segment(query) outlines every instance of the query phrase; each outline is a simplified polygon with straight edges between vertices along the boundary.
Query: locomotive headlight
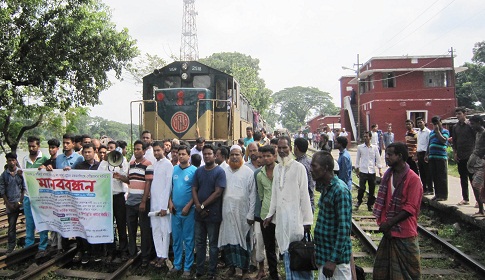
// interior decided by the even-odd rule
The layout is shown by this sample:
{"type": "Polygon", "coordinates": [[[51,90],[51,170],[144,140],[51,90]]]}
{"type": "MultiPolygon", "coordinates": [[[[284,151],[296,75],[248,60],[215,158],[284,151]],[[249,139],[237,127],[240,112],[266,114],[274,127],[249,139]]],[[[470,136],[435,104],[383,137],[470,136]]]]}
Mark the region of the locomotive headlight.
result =
{"type": "Polygon", "coordinates": [[[185,62],[184,63],[183,62],[181,66],[182,70],[186,71],[188,68],[188,64],[189,63],[185,62]]]}
{"type": "Polygon", "coordinates": [[[188,75],[187,73],[183,73],[182,72],[181,77],[183,80],[187,80],[189,76],[188,75]]]}

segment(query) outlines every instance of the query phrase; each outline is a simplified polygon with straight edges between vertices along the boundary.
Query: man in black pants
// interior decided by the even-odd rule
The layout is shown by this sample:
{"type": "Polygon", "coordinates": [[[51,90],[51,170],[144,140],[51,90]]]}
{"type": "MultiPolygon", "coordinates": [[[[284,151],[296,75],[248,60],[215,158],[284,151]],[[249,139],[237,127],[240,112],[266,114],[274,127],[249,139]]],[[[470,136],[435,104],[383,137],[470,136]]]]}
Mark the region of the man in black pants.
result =
{"type": "Polygon", "coordinates": [[[366,187],[366,182],[369,186],[369,191],[367,204],[368,206],[368,210],[371,211],[375,200],[374,191],[375,193],[375,185],[376,175],[375,168],[377,167],[379,171],[379,174],[382,178],[382,172],[381,159],[379,153],[378,147],[369,143],[372,136],[372,132],[368,131],[369,132],[364,132],[363,139],[364,139],[364,143],[358,146],[355,169],[358,179],[359,177],[358,201],[355,206],[356,210],[359,208],[362,203],[366,187]]]}
{"type": "Polygon", "coordinates": [[[458,166],[458,170],[460,177],[460,181],[462,192],[462,196],[463,200],[458,203],[458,205],[469,205],[469,196],[468,181],[472,182],[472,174],[468,171],[467,167],[467,163],[470,157],[473,152],[475,144],[475,136],[476,132],[472,129],[466,117],[465,111],[465,107],[459,107],[455,109],[455,115],[458,119],[458,123],[453,126],[452,136],[453,138],[453,151],[454,159],[458,166]]]}
{"type": "MultiPolygon", "coordinates": [[[[263,163],[262,161],[263,166],[256,176],[257,187],[259,196],[262,202],[260,217],[266,217],[269,211],[269,207],[271,202],[272,185],[273,177],[273,171],[276,164],[275,162],[276,158],[276,150],[271,146],[264,146],[259,149],[262,155],[263,163]]],[[[265,227],[263,227],[263,223],[260,223],[261,227],[268,265],[271,279],[280,279],[277,270],[276,244],[275,231],[275,223],[270,223],[265,227]]]]}

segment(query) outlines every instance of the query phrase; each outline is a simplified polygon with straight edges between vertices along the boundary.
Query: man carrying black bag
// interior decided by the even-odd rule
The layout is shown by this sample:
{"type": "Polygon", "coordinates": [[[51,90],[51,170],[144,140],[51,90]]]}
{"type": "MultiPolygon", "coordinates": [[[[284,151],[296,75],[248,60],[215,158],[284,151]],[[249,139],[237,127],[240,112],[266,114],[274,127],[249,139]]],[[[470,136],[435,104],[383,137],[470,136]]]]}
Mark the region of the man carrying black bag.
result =
{"type": "Polygon", "coordinates": [[[316,190],[322,193],[318,203],[319,211],[314,231],[316,254],[316,262],[319,268],[318,279],[321,280],[334,277],[336,279],[352,279],[351,265],[350,264],[352,246],[350,237],[351,229],[352,200],[351,195],[346,184],[333,174],[334,162],[332,155],[328,152],[324,151],[320,151],[313,155],[311,166],[312,177],[316,182],[316,190]]]}

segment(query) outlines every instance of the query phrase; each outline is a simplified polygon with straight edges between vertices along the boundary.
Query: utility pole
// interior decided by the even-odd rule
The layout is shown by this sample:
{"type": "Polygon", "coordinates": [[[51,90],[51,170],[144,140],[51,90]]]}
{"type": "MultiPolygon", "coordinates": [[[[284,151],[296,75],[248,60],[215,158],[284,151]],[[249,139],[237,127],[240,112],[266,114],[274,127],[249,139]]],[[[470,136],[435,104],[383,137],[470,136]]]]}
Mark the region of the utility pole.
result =
{"type": "Polygon", "coordinates": [[[356,138],[357,144],[360,144],[361,132],[361,117],[360,98],[360,77],[359,79],[360,68],[362,65],[359,61],[359,54],[357,54],[357,63],[353,65],[358,67],[357,68],[356,70],[357,90],[357,134],[356,138]]]}
{"type": "Polygon", "coordinates": [[[451,70],[452,75],[451,79],[453,83],[453,87],[455,102],[455,107],[458,107],[458,103],[456,95],[456,79],[454,63],[454,50],[452,46],[449,52],[450,52],[451,57],[452,67],[452,72],[451,70]]]}
{"type": "Polygon", "coordinates": [[[180,52],[180,59],[184,61],[195,61],[199,59],[197,34],[196,19],[197,13],[195,9],[195,0],[183,0],[184,4],[183,15],[182,32],[180,52]]]}

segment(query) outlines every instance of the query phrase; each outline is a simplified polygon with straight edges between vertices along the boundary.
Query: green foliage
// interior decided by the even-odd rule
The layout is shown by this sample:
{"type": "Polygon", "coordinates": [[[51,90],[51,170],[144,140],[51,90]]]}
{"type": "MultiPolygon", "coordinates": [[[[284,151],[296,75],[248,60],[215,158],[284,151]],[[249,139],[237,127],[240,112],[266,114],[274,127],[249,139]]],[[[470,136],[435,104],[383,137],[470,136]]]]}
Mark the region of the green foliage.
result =
{"type": "Polygon", "coordinates": [[[98,0],[6,0],[1,3],[0,16],[0,25],[3,33],[0,39],[0,105],[2,116],[0,126],[2,142],[13,150],[17,150],[18,142],[25,132],[38,126],[46,116],[67,111],[74,106],[92,106],[100,103],[99,93],[111,86],[106,72],[113,71],[116,77],[120,79],[122,70],[138,52],[135,46],[135,41],[130,38],[127,30],[117,31],[115,26],[110,20],[111,15],[107,7],[98,0]],[[20,119],[26,123],[19,123],[20,119]]]}
{"type": "Polygon", "coordinates": [[[161,68],[167,64],[165,60],[157,55],[151,55],[147,53],[143,56],[139,56],[134,62],[127,65],[127,70],[135,80],[138,84],[143,82],[143,77],[151,73],[156,69],[161,68]]]}
{"type": "Polygon", "coordinates": [[[245,95],[252,106],[260,113],[265,113],[272,101],[271,97],[272,91],[265,87],[265,81],[259,77],[259,73],[260,69],[259,64],[259,59],[253,58],[250,56],[236,52],[231,53],[229,52],[224,52],[220,53],[215,53],[208,57],[198,60],[200,62],[225,73],[234,76],[240,83],[241,92],[245,95]]]}
{"type": "Polygon", "coordinates": [[[337,114],[340,110],[333,104],[329,93],[321,91],[317,88],[313,87],[306,87],[296,86],[298,87],[287,88],[275,93],[273,97],[275,104],[280,107],[282,125],[291,131],[297,131],[301,126],[305,124],[305,120],[309,115],[312,110],[325,115],[330,115],[337,114]]]}
{"type": "Polygon", "coordinates": [[[483,41],[475,44],[473,51],[472,63],[467,62],[463,65],[469,69],[456,74],[456,94],[459,106],[464,106],[468,108],[483,110],[483,106],[485,101],[485,41],[483,41]]]}

